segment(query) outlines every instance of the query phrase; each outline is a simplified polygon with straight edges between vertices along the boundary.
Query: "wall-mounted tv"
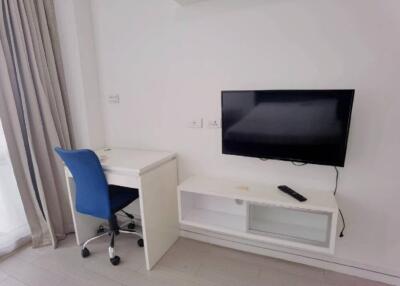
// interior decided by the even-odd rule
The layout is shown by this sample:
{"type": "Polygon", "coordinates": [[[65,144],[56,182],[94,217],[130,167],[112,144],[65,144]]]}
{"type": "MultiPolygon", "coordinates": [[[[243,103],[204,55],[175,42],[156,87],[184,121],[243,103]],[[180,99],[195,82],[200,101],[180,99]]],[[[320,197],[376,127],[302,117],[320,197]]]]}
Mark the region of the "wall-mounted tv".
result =
{"type": "Polygon", "coordinates": [[[222,146],[223,154],[239,155],[259,158],[284,160],[298,162],[337,166],[344,166],[354,94],[354,90],[255,90],[251,91],[222,91],[222,146]]]}

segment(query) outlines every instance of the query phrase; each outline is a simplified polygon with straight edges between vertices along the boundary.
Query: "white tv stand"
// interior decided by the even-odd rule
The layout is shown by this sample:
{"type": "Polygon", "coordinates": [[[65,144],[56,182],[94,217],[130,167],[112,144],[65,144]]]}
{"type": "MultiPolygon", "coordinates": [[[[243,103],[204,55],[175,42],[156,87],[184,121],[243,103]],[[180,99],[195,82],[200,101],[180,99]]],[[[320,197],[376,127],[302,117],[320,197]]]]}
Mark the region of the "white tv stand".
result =
{"type": "Polygon", "coordinates": [[[233,181],[201,177],[191,177],[178,186],[179,219],[182,227],[188,226],[212,231],[223,234],[251,240],[274,244],[282,246],[328,254],[334,254],[337,226],[338,208],[335,198],[331,192],[318,192],[299,189],[299,193],[309,199],[305,202],[300,202],[281,192],[274,186],[267,186],[251,184],[244,184],[233,181]]]}

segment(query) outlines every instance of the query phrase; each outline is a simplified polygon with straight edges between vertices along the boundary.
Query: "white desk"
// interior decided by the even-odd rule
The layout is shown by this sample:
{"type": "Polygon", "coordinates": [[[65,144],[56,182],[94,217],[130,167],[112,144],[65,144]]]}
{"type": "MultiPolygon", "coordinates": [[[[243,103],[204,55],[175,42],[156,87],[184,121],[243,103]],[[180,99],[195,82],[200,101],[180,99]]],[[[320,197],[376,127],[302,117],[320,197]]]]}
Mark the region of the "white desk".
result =
{"type": "MultiPolygon", "coordinates": [[[[96,152],[99,157],[109,184],[124,186],[138,189],[145,256],[147,269],[150,270],[158,261],[176,240],[179,235],[178,210],[177,203],[177,169],[176,154],[168,152],[115,148],[97,150],[96,152]]],[[[75,211],[75,185],[71,174],[67,168],[65,168],[69,196],[72,212],[77,243],[79,245],[95,235],[98,227],[104,220],[81,214],[75,211]]]]}

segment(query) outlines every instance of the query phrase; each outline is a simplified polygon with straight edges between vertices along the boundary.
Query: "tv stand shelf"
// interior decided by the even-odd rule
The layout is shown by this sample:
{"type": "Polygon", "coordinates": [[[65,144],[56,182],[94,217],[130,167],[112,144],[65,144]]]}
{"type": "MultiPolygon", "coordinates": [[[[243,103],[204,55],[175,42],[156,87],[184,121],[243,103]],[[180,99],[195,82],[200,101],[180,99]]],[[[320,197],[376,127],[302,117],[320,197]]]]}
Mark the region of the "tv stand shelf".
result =
{"type": "Polygon", "coordinates": [[[188,179],[178,186],[179,217],[182,228],[186,226],[209,230],[215,232],[267,243],[328,254],[334,253],[338,212],[338,208],[335,198],[332,193],[326,192],[295,189],[309,199],[305,202],[299,202],[278,190],[275,186],[269,186],[243,183],[220,179],[201,177],[196,176],[188,179]]]}

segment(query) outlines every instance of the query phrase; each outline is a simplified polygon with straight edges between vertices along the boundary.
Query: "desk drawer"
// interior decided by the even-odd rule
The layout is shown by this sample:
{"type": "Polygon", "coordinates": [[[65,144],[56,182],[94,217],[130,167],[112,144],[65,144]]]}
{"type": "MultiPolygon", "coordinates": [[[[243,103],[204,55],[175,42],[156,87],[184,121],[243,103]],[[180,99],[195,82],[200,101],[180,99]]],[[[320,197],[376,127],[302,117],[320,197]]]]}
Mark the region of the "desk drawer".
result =
{"type": "Polygon", "coordinates": [[[140,180],[139,176],[134,176],[136,175],[129,176],[125,174],[117,174],[113,173],[105,172],[108,184],[114,185],[118,185],[133,188],[139,189],[140,187],[140,180]]]}

